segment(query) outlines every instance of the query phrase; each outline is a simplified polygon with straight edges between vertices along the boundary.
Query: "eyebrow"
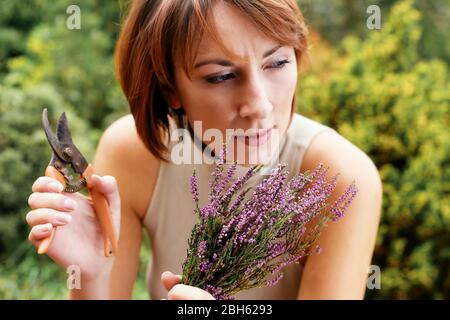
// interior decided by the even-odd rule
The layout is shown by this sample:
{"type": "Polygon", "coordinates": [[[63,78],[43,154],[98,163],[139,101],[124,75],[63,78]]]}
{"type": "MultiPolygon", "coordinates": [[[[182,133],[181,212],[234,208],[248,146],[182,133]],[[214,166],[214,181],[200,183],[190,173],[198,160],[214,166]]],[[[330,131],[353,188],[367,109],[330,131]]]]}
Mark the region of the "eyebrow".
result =
{"type": "MultiPolygon", "coordinates": [[[[194,65],[194,69],[196,69],[202,66],[209,64],[217,64],[219,65],[228,67],[229,66],[234,66],[234,64],[230,61],[222,59],[208,59],[203,61],[199,62],[194,65]]],[[[262,58],[265,58],[271,55],[276,52],[279,48],[283,47],[283,45],[277,45],[263,54],[262,58]]]]}

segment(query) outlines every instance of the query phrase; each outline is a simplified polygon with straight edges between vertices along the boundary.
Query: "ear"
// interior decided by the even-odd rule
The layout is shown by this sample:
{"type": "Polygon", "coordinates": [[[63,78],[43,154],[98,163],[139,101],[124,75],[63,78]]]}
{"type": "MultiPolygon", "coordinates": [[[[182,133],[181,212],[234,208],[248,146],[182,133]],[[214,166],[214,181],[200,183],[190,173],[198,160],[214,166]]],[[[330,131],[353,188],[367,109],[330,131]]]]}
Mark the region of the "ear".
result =
{"type": "Polygon", "coordinates": [[[165,92],[165,94],[164,95],[169,104],[173,109],[177,109],[181,108],[181,103],[177,93],[171,92],[165,92]]]}

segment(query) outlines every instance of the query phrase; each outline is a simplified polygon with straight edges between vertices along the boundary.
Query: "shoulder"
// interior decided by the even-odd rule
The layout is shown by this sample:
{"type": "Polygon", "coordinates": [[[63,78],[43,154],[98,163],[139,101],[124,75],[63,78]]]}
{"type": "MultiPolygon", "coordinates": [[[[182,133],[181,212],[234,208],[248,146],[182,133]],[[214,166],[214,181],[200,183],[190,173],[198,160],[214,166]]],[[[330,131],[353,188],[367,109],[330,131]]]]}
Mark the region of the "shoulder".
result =
{"type": "Polygon", "coordinates": [[[127,201],[133,210],[141,219],[144,215],[155,184],[160,161],[149,152],[139,137],[135,125],[134,119],[130,113],[114,121],[104,132],[101,137],[97,148],[95,160],[95,166],[101,175],[107,174],[115,176],[118,181],[122,201],[127,201]]]}
{"type": "Polygon", "coordinates": [[[378,171],[374,163],[367,154],[333,129],[300,114],[295,113],[291,125],[288,130],[288,134],[293,142],[301,147],[306,149],[302,159],[298,159],[301,163],[301,172],[315,169],[320,162],[330,167],[330,171],[334,169],[339,171],[341,176],[363,176],[369,179],[379,180],[379,176],[378,171]]]}
{"type": "Polygon", "coordinates": [[[381,198],[382,190],[382,182],[377,167],[367,154],[340,134],[333,130],[323,130],[312,140],[304,155],[301,167],[301,173],[307,170],[311,171],[315,169],[319,163],[322,163],[330,168],[329,174],[332,175],[339,173],[339,181],[338,186],[348,185],[353,179],[357,183],[358,189],[361,185],[364,189],[370,189],[376,197],[381,198]]]}
{"type": "MultiPolygon", "coordinates": [[[[306,151],[301,167],[301,171],[313,171],[320,162],[329,167],[328,178],[339,173],[336,187],[328,200],[328,205],[333,205],[338,198],[344,193],[346,188],[354,181],[358,190],[357,194],[343,216],[338,223],[330,223],[320,234],[316,242],[324,251],[319,255],[311,255],[304,259],[305,267],[299,292],[299,299],[360,299],[364,297],[367,269],[370,264],[376,240],[377,232],[380,221],[382,202],[382,185],[379,173],[375,165],[368,155],[334,130],[323,130],[314,137],[306,151]]],[[[319,215],[313,221],[310,227],[311,231],[320,220],[319,215]]]]}

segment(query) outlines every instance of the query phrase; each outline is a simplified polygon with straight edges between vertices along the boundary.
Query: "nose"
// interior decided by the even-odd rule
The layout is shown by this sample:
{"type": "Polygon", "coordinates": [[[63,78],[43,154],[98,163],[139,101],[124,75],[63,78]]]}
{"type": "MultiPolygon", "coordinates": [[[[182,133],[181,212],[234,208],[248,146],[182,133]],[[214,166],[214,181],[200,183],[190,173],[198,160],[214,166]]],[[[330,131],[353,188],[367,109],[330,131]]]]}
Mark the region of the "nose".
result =
{"type": "Polygon", "coordinates": [[[252,75],[250,78],[246,79],[242,89],[243,91],[241,95],[242,99],[239,106],[239,113],[242,118],[265,118],[269,115],[273,108],[271,103],[268,98],[267,91],[263,83],[262,79],[260,79],[258,75],[252,75]]]}

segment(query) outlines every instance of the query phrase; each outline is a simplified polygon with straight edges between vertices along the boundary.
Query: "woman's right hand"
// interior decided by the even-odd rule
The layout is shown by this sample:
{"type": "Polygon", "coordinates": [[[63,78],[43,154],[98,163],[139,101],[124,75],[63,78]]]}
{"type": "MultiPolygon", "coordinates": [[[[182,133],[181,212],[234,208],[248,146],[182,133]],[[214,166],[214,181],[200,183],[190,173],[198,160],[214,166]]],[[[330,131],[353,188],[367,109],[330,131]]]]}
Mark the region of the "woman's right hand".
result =
{"type": "Polygon", "coordinates": [[[169,271],[164,271],[161,276],[161,281],[164,286],[168,292],[167,299],[161,299],[164,300],[215,300],[215,298],[208,292],[202,289],[195,287],[187,285],[180,284],[182,277],[181,275],[176,275],[169,271]]]}
{"type": "MultiPolygon", "coordinates": [[[[80,268],[82,280],[88,282],[93,281],[111,271],[114,257],[104,257],[104,243],[98,219],[96,217],[92,200],[80,193],[70,193],[62,192],[64,186],[53,178],[42,176],[35,181],[32,187],[33,193],[29,196],[28,204],[31,209],[26,216],[26,220],[31,229],[28,239],[38,248],[42,240],[50,236],[53,226],[57,227],[52,241],[47,251],[48,256],[65,269],[72,265],[80,268]]],[[[118,239],[120,229],[120,198],[116,179],[112,176],[104,176],[92,175],[92,187],[104,195],[109,205],[115,232],[118,239]]]]}

